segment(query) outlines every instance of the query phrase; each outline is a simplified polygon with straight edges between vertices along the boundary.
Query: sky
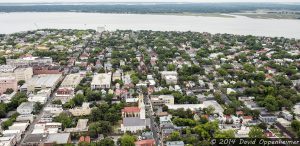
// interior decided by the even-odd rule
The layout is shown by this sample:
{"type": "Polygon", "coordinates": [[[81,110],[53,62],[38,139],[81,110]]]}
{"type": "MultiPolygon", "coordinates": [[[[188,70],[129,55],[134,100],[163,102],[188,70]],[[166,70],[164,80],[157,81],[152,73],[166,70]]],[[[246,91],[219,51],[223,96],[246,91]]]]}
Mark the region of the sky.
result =
{"type": "Polygon", "coordinates": [[[300,0],[0,0],[0,3],[15,3],[19,2],[26,3],[32,3],[49,2],[279,2],[283,3],[292,2],[300,2],[300,0]]]}

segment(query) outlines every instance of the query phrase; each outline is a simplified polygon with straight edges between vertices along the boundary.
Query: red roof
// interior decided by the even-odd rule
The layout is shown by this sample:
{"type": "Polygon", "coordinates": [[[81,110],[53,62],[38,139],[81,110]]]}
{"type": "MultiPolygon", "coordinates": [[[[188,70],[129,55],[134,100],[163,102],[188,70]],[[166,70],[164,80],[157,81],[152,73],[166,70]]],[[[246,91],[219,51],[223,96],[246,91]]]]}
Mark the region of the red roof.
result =
{"type": "Polygon", "coordinates": [[[252,119],[254,117],[250,116],[243,116],[243,119],[252,119]]]}
{"type": "Polygon", "coordinates": [[[124,109],[122,109],[122,112],[130,113],[133,112],[140,112],[140,111],[139,107],[124,107],[124,109]]]}
{"type": "Polygon", "coordinates": [[[243,111],[236,111],[236,115],[243,115],[244,114],[243,111]]]}
{"type": "Polygon", "coordinates": [[[82,136],[79,138],[79,142],[85,142],[90,143],[91,139],[90,141],[90,136],[85,136],[87,137],[82,136]]]}
{"type": "Polygon", "coordinates": [[[135,145],[138,146],[154,146],[155,142],[155,140],[153,139],[149,139],[147,140],[143,140],[135,142],[135,145]]]}
{"type": "Polygon", "coordinates": [[[91,139],[90,141],[90,136],[86,136],[85,138],[85,142],[90,143],[91,139]]]}
{"type": "Polygon", "coordinates": [[[79,142],[83,142],[84,140],[84,136],[82,136],[79,138],[79,142]]]}

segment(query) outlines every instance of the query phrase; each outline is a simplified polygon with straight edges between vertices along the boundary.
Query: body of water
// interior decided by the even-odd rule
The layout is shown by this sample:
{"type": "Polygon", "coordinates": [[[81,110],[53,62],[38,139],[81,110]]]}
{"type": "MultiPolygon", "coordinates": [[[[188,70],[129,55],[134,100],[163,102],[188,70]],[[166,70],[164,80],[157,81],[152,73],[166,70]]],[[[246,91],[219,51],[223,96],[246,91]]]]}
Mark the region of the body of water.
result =
{"type": "Polygon", "coordinates": [[[141,30],[168,31],[190,31],[216,33],[225,33],[245,35],[267,36],[295,38],[300,39],[300,20],[272,19],[255,19],[242,16],[237,16],[233,18],[213,17],[195,16],[160,15],[144,14],[111,14],[93,13],[51,12],[17,12],[15,13],[0,13],[0,33],[11,33],[23,31],[48,28],[67,29],[96,29],[104,26],[108,30],[124,29],[141,30]]]}

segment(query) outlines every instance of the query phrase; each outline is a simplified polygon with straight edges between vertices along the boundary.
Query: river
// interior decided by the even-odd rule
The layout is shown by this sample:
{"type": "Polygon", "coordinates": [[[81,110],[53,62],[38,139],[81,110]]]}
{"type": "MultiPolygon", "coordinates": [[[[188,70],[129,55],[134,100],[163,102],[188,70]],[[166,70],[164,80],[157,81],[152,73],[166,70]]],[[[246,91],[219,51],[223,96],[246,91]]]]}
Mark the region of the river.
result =
{"type": "Polygon", "coordinates": [[[92,13],[61,12],[17,12],[15,13],[0,13],[0,33],[11,33],[23,31],[47,28],[68,29],[95,29],[98,27],[104,27],[108,30],[124,29],[141,30],[168,31],[190,31],[216,33],[228,33],[233,34],[263,36],[280,37],[295,38],[300,39],[300,20],[274,19],[255,19],[242,16],[236,16],[233,18],[219,17],[193,16],[165,15],[143,14],[114,14],[92,13]]]}

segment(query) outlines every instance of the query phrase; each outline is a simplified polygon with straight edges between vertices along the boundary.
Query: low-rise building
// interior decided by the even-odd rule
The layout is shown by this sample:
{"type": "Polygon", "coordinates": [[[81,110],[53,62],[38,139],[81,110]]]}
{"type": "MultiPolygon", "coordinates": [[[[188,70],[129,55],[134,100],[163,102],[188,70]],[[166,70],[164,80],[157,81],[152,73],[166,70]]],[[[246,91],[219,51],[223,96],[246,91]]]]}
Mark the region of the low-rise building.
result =
{"type": "Polygon", "coordinates": [[[70,100],[75,96],[74,93],[74,88],[70,87],[61,87],[57,89],[55,95],[55,100],[59,100],[63,103],[61,104],[64,104],[70,100]]]}
{"type": "Polygon", "coordinates": [[[59,66],[34,66],[33,69],[33,73],[34,75],[47,74],[63,74],[63,68],[62,68],[59,66]]]}
{"type": "Polygon", "coordinates": [[[31,114],[33,112],[34,108],[34,103],[32,102],[24,102],[20,104],[17,108],[17,112],[20,114],[25,114],[23,115],[31,114]]]}
{"type": "Polygon", "coordinates": [[[272,124],[276,122],[277,118],[278,117],[273,114],[265,113],[264,114],[260,114],[259,116],[259,120],[263,122],[268,124],[272,124]]]}
{"type": "Polygon", "coordinates": [[[166,146],[184,146],[184,142],[182,141],[167,141],[166,144],[166,146]]]}
{"type": "Polygon", "coordinates": [[[34,119],[34,115],[32,114],[28,114],[26,115],[19,115],[16,119],[17,122],[27,122],[27,121],[31,123],[32,123],[34,119]]]}
{"type": "Polygon", "coordinates": [[[156,106],[167,104],[174,104],[174,96],[172,95],[160,95],[158,96],[152,96],[151,99],[152,105],[154,106],[158,105],[156,106]]]}
{"type": "Polygon", "coordinates": [[[28,101],[33,102],[38,102],[42,104],[45,104],[49,98],[51,93],[51,90],[49,89],[43,89],[39,91],[38,90],[37,94],[30,94],[28,98],[28,101]]]}
{"type": "Polygon", "coordinates": [[[110,88],[111,82],[111,72],[109,73],[103,73],[94,75],[91,83],[91,89],[95,90],[96,89],[105,89],[110,88]]]}
{"type": "Polygon", "coordinates": [[[77,86],[83,78],[79,73],[75,73],[77,74],[70,74],[66,76],[60,86],[61,87],[69,87],[76,88],[77,86]]]}
{"type": "Polygon", "coordinates": [[[46,89],[51,89],[52,92],[56,86],[61,79],[62,79],[62,75],[60,74],[44,74],[42,75],[37,75],[33,76],[30,80],[23,85],[21,86],[20,90],[23,91],[32,92],[37,90],[46,89]]]}
{"type": "Polygon", "coordinates": [[[51,104],[47,105],[45,108],[44,106],[44,111],[47,112],[52,113],[50,114],[59,115],[62,111],[63,113],[63,109],[61,105],[54,104],[51,104]]]}
{"type": "Polygon", "coordinates": [[[161,78],[166,80],[166,83],[169,84],[177,84],[178,77],[178,73],[175,71],[164,71],[160,72],[161,74],[161,78]]]}

